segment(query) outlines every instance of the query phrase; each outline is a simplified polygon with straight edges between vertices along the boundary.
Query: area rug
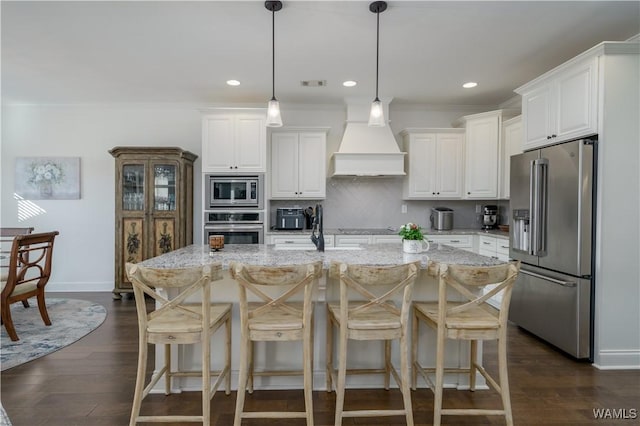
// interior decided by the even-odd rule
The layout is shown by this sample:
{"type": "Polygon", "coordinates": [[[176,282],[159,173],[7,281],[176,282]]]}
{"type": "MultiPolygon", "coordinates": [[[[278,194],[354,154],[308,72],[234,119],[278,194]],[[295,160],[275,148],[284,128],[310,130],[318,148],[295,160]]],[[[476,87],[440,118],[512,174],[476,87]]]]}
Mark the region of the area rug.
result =
{"type": "Polygon", "coordinates": [[[14,324],[20,340],[16,342],[12,342],[2,325],[0,356],[0,370],[3,371],[16,366],[51,353],[75,342],[97,328],[106,319],[106,309],[101,305],[88,301],[74,299],[46,298],[47,309],[52,323],[52,326],[45,326],[40,315],[35,298],[30,300],[31,308],[24,308],[21,303],[12,304],[11,311],[14,324]]]}

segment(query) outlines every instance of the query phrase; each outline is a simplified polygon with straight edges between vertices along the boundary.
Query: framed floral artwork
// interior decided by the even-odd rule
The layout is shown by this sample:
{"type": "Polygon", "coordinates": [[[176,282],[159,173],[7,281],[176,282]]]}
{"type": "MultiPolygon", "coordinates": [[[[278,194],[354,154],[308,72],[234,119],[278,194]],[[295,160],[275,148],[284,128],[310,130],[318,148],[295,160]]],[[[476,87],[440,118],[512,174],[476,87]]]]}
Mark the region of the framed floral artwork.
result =
{"type": "Polygon", "coordinates": [[[80,199],[80,157],[17,157],[15,165],[15,193],[22,198],[30,200],[38,199],[45,200],[80,199]]]}

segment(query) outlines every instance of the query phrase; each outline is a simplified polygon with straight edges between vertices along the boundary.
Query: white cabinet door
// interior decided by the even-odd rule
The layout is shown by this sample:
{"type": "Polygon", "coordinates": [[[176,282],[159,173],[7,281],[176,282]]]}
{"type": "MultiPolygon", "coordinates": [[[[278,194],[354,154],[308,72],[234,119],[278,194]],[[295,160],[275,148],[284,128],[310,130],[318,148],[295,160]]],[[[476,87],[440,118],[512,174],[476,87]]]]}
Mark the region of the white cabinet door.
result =
{"type": "Polygon", "coordinates": [[[503,136],[501,154],[502,159],[501,178],[500,186],[501,190],[500,198],[509,199],[510,197],[510,164],[511,156],[522,153],[523,136],[522,133],[522,120],[521,116],[519,116],[504,122],[503,131],[503,136]]]}
{"type": "Polygon", "coordinates": [[[202,165],[203,172],[212,171],[233,171],[234,157],[234,134],[235,130],[234,123],[234,117],[230,115],[203,116],[203,143],[202,150],[203,154],[202,165]]]}
{"type": "Polygon", "coordinates": [[[326,134],[323,132],[304,132],[299,134],[298,165],[298,196],[301,198],[318,199],[322,199],[326,197],[326,134]]]}
{"type": "Polygon", "coordinates": [[[535,147],[548,143],[553,130],[555,127],[554,94],[552,84],[545,84],[528,92],[522,95],[522,111],[524,119],[524,148],[535,147]]]}
{"type": "Polygon", "coordinates": [[[559,76],[557,83],[557,128],[555,142],[568,140],[597,133],[597,59],[591,59],[579,64],[559,76]]]}
{"type": "Polygon", "coordinates": [[[203,134],[202,147],[203,157],[202,172],[264,172],[266,159],[266,134],[265,117],[258,113],[252,114],[222,113],[203,116],[203,134]]]}
{"type": "Polygon", "coordinates": [[[326,132],[274,132],[271,136],[271,166],[270,170],[271,182],[271,199],[291,199],[295,198],[314,199],[322,199],[326,197],[326,132]]]}
{"type": "Polygon", "coordinates": [[[408,153],[406,158],[408,174],[405,178],[403,185],[405,199],[451,199],[462,198],[463,188],[463,176],[464,132],[459,129],[407,129],[402,132],[405,143],[405,148],[408,153]]]}
{"type": "Polygon", "coordinates": [[[436,194],[441,198],[461,198],[463,194],[463,166],[464,144],[464,134],[437,134],[437,154],[436,158],[437,164],[437,177],[436,194]]]}
{"type": "Polygon", "coordinates": [[[241,115],[236,117],[235,128],[235,159],[234,170],[243,171],[265,172],[266,146],[266,130],[265,117],[261,115],[241,115]]]}
{"type": "Polygon", "coordinates": [[[298,194],[298,133],[272,133],[271,138],[272,143],[271,150],[271,168],[270,172],[271,180],[271,198],[296,198],[298,194]]]}
{"type": "Polygon", "coordinates": [[[498,114],[466,120],[466,156],[465,185],[466,199],[485,199],[498,198],[498,153],[501,118],[498,114]]]}
{"type": "Polygon", "coordinates": [[[433,198],[436,194],[436,134],[424,133],[419,134],[411,134],[405,139],[409,142],[405,146],[407,153],[406,160],[408,163],[408,174],[405,178],[405,184],[406,188],[405,193],[405,198],[433,198]]]}

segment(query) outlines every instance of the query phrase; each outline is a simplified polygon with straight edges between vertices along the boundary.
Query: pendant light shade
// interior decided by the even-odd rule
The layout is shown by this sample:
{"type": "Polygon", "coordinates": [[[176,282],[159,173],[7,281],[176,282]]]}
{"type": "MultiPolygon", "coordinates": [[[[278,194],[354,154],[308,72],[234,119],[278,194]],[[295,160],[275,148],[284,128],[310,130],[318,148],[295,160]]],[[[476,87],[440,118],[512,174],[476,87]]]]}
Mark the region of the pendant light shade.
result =
{"type": "Polygon", "coordinates": [[[272,12],[272,97],[268,104],[266,126],[271,127],[281,127],[283,124],[280,111],[279,103],[275,96],[275,12],[282,9],[282,1],[265,1],[265,8],[272,12]]]}
{"type": "Polygon", "coordinates": [[[379,14],[387,9],[387,3],[384,1],[374,1],[369,6],[369,10],[374,13],[376,13],[377,24],[376,39],[376,95],[374,101],[372,102],[368,125],[372,127],[384,127],[385,125],[384,111],[383,106],[378,96],[379,72],[379,14]]]}

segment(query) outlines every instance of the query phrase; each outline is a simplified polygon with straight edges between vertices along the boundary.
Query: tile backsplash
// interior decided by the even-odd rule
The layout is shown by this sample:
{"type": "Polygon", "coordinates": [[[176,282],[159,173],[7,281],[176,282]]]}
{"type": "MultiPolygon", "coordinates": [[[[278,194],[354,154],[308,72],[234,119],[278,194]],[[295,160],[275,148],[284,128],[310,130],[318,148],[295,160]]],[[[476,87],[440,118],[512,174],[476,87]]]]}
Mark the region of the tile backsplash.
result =
{"type": "Polygon", "coordinates": [[[272,200],[269,217],[272,226],[275,222],[275,210],[279,207],[311,207],[320,202],[323,206],[325,228],[397,228],[404,223],[411,222],[417,223],[426,229],[430,228],[429,216],[432,207],[448,207],[454,210],[454,228],[480,228],[480,221],[476,211],[476,205],[494,204],[499,206],[500,223],[508,223],[509,211],[509,200],[458,200],[410,201],[402,199],[402,177],[342,177],[327,179],[327,196],[325,200],[272,200]],[[407,213],[402,213],[402,205],[407,205],[407,213]]]}

